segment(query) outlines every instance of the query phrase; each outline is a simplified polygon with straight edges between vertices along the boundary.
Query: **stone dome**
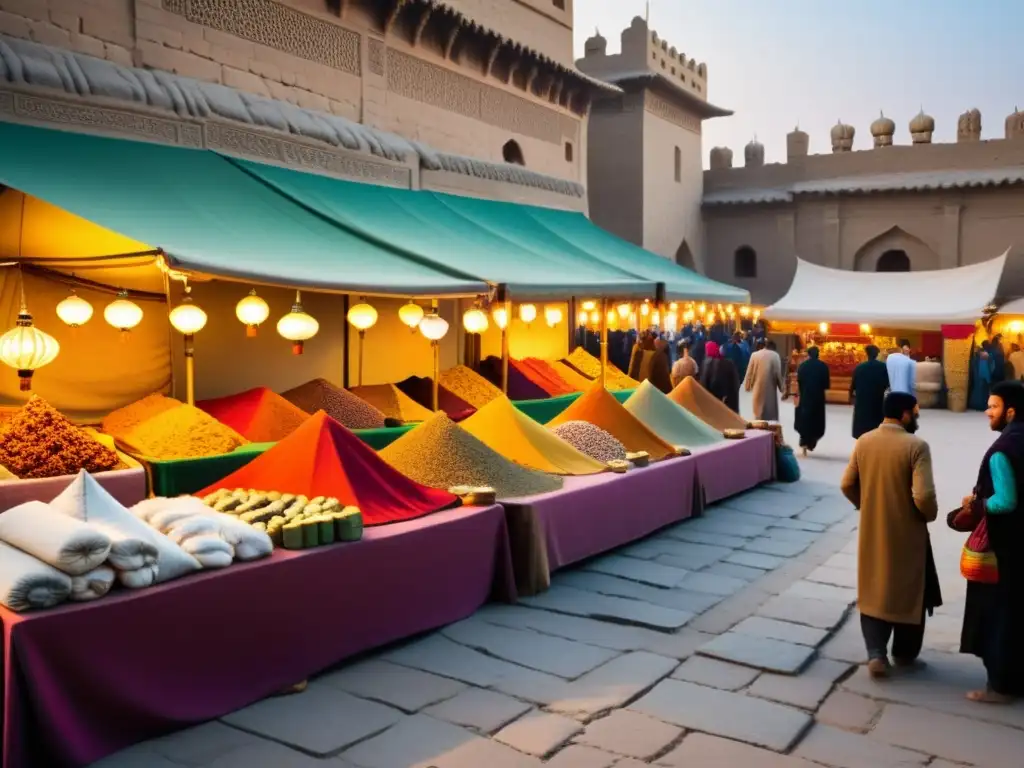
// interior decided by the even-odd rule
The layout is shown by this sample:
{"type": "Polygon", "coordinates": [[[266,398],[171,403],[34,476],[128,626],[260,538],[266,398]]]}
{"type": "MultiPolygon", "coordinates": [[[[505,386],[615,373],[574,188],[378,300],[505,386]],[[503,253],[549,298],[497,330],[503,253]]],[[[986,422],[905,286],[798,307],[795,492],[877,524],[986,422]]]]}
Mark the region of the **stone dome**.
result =
{"type": "Polygon", "coordinates": [[[744,159],[745,167],[759,167],[764,165],[764,146],[754,138],[745,146],[744,153],[744,159]]]}
{"type": "Polygon", "coordinates": [[[896,127],[895,123],[892,119],[885,117],[884,112],[870,125],[870,131],[874,139],[874,147],[878,147],[891,146],[896,127]]]}
{"type": "Polygon", "coordinates": [[[1024,114],[1015,107],[1014,111],[1005,119],[1005,139],[1017,139],[1024,138],[1024,114]]]}
{"type": "Polygon", "coordinates": [[[733,160],[733,151],[727,147],[713,147],[710,153],[710,166],[711,170],[720,170],[732,168],[733,160]]]}
{"type": "Polygon", "coordinates": [[[585,56],[594,55],[605,55],[607,52],[607,39],[601,35],[599,29],[595,29],[595,34],[586,40],[584,46],[584,50],[585,56]]]}
{"type": "Polygon", "coordinates": [[[791,160],[795,158],[804,157],[808,155],[809,151],[809,135],[797,126],[786,136],[787,148],[787,159],[791,160]]]}
{"type": "Polygon", "coordinates": [[[840,120],[831,130],[830,134],[833,152],[851,151],[855,135],[855,129],[852,125],[845,124],[840,120]]]}
{"type": "Polygon", "coordinates": [[[933,132],[935,127],[935,120],[929,115],[925,114],[922,109],[910,122],[909,126],[911,133],[933,132]]]}

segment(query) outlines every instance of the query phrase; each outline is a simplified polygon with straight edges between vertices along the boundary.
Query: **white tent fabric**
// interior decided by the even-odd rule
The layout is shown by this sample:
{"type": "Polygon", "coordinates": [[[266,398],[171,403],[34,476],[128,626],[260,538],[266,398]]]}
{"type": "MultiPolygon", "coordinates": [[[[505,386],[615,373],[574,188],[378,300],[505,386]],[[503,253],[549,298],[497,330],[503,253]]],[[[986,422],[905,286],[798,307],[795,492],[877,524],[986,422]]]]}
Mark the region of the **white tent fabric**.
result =
{"type": "Polygon", "coordinates": [[[857,272],[824,267],[799,259],[795,276],[787,294],[776,303],[764,310],[763,315],[770,320],[799,322],[868,323],[876,326],[920,330],[933,330],[944,324],[974,322],[980,317],[984,308],[994,300],[1009,251],[998,257],[978,264],[951,269],[901,273],[857,272]]]}
{"type": "Polygon", "coordinates": [[[1024,315],[1024,298],[1016,298],[1000,306],[997,314],[1004,315],[1024,315]]]}

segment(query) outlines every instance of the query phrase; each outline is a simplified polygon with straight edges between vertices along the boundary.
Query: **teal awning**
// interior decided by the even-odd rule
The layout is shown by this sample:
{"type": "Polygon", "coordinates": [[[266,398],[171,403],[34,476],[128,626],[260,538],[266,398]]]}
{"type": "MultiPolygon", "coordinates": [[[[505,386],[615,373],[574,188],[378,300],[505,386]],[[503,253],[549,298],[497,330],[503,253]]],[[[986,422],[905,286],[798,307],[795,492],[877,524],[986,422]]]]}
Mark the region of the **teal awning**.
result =
{"type": "MultiPolygon", "coordinates": [[[[518,213],[521,219],[532,221],[542,226],[550,235],[586,251],[595,259],[647,280],[664,284],[665,299],[733,303],[745,303],[750,301],[749,291],[708,278],[614,235],[594,224],[583,213],[520,205],[518,213]]],[[[459,197],[446,196],[446,200],[455,208],[481,221],[502,221],[506,217],[500,208],[504,203],[459,197]]]]}
{"type": "Polygon", "coordinates": [[[469,296],[488,292],[485,282],[444,263],[423,261],[376,238],[367,238],[277,192],[225,158],[213,152],[72,133],[0,122],[0,182],[50,203],[101,226],[164,251],[173,267],[239,281],[373,295],[424,296],[469,296]]]}
{"type": "Polygon", "coordinates": [[[498,202],[491,203],[492,218],[482,217],[451,203],[452,195],[363,184],[232,158],[238,166],[284,194],[368,240],[377,241],[410,256],[480,278],[488,283],[505,285],[512,296],[521,299],[565,298],[583,294],[597,298],[654,298],[656,291],[655,280],[642,278],[595,257],[585,248],[554,235],[537,221],[524,214],[522,206],[498,202]]]}

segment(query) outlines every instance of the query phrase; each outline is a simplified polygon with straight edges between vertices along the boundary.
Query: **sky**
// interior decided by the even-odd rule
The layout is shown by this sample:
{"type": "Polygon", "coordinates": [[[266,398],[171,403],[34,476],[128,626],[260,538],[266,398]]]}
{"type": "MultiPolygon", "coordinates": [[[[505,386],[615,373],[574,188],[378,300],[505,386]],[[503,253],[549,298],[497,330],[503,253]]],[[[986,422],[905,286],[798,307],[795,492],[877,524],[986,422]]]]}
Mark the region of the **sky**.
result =
{"type": "MultiPolygon", "coordinates": [[[[755,137],[765,146],[765,162],[785,162],[785,136],[797,125],[810,135],[810,153],[831,152],[829,131],[840,120],[856,127],[854,150],[872,147],[869,125],[882,111],[896,122],[895,144],[910,144],[908,122],[922,109],[936,120],[935,142],[955,142],[957,117],[971,107],[981,110],[983,138],[1004,138],[1004,118],[1018,106],[1024,109],[1024,57],[1019,42],[1024,23],[1024,0],[684,0],[650,0],[650,27],[672,46],[708,66],[708,101],[734,112],[732,116],[704,122],[703,156],[706,168],[711,147],[728,146],[734,151],[734,164],[742,164],[743,147],[755,137]]],[[[575,52],[581,58],[584,41],[598,29],[608,40],[608,53],[618,53],[621,33],[636,15],[645,15],[645,0],[575,0],[575,52]]]]}

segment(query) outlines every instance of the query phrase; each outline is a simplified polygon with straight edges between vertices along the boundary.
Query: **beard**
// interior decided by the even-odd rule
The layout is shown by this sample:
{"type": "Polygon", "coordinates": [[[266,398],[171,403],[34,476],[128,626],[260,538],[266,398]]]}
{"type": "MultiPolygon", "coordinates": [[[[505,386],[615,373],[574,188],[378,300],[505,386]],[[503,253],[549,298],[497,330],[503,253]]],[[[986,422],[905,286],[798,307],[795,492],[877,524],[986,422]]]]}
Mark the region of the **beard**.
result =
{"type": "Polygon", "coordinates": [[[919,428],[919,422],[917,417],[913,417],[908,423],[904,425],[905,429],[908,433],[913,434],[917,432],[919,428]]]}

